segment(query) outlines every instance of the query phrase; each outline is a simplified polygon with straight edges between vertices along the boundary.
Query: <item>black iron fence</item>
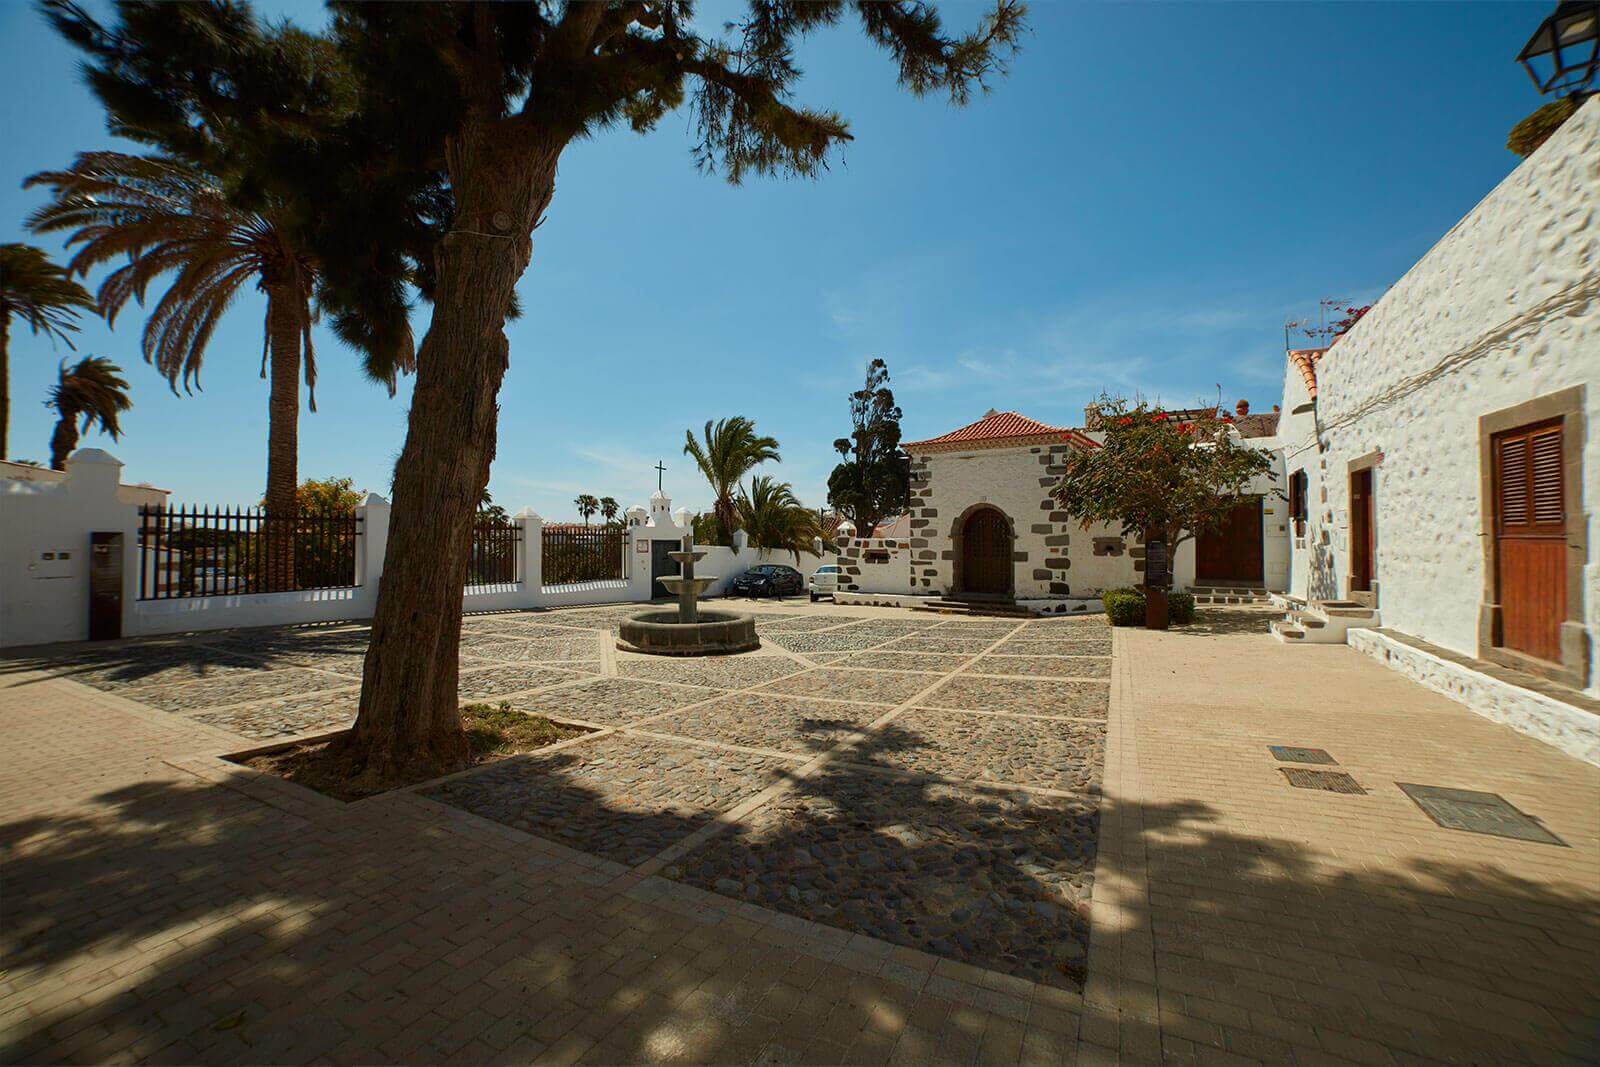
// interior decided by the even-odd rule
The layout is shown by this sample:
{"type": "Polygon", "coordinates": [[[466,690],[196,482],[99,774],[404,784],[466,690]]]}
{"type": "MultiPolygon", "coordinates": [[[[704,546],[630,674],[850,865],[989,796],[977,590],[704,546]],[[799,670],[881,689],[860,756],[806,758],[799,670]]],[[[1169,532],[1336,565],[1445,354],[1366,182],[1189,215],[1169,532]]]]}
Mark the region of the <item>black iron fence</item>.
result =
{"type": "Polygon", "coordinates": [[[139,599],[147,600],[352,587],[358,584],[356,565],[357,539],[361,534],[361,517],[352,512],[303,512],[291,515],[268,515],[262,508],[156,507],[141,507],[139,599]]]}
{"type": "Polygon", "coordinates": [[[515,521],[477,520],[474,527],[466,582],[468,586],[517,583],[521,577],[521,563],[522,525],[515,521]]]}
{"type": "Polygon", "coordinates": [[[544,528],[542,532],[542,582],[547,586],[623,578],[624,530],[616,526],[581,527],[561,526],[544,528]]]}

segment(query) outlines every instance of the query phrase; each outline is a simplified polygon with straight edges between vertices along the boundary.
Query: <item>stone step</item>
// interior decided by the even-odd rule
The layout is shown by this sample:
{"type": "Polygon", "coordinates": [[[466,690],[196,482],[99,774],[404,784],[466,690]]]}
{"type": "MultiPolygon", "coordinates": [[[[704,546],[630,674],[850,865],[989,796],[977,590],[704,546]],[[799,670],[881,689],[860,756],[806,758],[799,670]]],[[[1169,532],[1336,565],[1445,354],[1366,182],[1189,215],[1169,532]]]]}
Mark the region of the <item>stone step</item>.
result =
{"type": "Polygon", "coordinates": [[[1272,636],[1284,643],[1303,642],[1306,638],[1306,631],[1293,623],[1285,620],[1274,620],[1268,625],[1272,636]]]}
{"type": "Polygon", "coordinates": [[[948,615],[974,616],[1029,617],[1033,613],[1012,601],[979,601],[955,600],[947,598],[929,601],[915,605],[913,610],[931,612],[948,615]]]}

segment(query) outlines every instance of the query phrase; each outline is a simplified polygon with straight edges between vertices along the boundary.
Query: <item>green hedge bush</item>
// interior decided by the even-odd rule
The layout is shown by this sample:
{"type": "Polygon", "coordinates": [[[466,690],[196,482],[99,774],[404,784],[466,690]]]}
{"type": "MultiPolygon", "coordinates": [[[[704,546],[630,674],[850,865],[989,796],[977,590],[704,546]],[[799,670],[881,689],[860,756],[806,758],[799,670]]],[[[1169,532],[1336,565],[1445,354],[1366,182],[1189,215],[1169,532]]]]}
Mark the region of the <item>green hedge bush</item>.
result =
{"type": "Polygon", "coordinates": [[[1119,588],[1105,591],[1102,595],[1102,601],[1108,621],[1114,626],[1142,626],[1145,618],[1145,600],[1142,590],[1131,588],[1119,588]]]}
{"type": "Polygon", "coordinates": [[[1169,609],[1169,621],[1173,624],[1188,624],[1194,622],[1196,609],[1194,598],[1192,594],[1181,592],[1171,592],[1168,599],[1169,609]]]}
{"type": "MultiPolygon", "coordinates": [[[[1108,621],[1114,626],[1143,626],[1145,621],[1146,603],[1143,589],[1134,587],[1125,587],[1105,591],[1102,595],[1102,601],[1108,621]]],[[[1195,602],[1191,593],[1173,592],[1168,595],[1169,623],[1179,625],[1193,623],[1195,616],[1195,602]]]]}

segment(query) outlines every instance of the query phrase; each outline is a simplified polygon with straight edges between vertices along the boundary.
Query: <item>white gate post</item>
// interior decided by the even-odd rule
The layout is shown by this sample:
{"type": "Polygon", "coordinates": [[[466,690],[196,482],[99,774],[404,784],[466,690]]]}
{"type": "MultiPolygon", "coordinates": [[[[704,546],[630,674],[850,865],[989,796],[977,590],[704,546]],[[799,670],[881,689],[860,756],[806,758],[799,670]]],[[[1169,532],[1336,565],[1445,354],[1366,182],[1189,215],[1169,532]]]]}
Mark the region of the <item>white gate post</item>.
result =
{"type": "Polygon", "coordinates": [[[530,506],[517,511],[514,519],[520,524],[522,541],[521,578],[524,590],[526,606],[533,607],[542,603],[542,519],[530,506]]]}

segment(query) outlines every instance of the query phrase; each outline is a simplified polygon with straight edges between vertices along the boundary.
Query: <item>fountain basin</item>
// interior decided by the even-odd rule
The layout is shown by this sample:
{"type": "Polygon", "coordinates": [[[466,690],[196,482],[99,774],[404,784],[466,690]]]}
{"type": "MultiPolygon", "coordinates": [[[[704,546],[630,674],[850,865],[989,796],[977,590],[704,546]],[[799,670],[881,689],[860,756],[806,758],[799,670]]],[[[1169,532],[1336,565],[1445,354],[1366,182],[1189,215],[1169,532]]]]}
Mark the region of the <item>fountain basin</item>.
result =
{"type": "Polygon", "coordinates": [[[736,653],[755,649],[760,646],[753,615],[718,611],[700,611],[696,622],[682,622],[676,609],[644,611],[621,623],[617,648],[626,651],[660,655],[694,656],[736,653]]]}
{"type": "Polygon", "coordinates": [[[672,596],[679,596],[687,586],[691,592],[697,598],[705,593],[717,580],[717,576],[693,577],[687,578],[680,576],[667,575],[656,579],[672,596]]]}

